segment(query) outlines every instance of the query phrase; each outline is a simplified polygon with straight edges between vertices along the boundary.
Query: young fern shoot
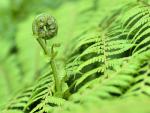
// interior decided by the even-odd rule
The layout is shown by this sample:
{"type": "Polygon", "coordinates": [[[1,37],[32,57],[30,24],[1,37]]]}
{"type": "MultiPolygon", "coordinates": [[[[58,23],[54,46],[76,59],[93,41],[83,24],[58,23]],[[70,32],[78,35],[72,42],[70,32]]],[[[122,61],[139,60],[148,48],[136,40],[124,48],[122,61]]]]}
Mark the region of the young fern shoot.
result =
{"type": "Polygon", "coordinates": [[[55,96],[61,97],[62,93],[61,95],[62,90],[61,92],[62,87],[61,89],[61,84],[60,80],[58,76],[57,68],[55,62],[55,58],[57,54],[56,50],[55,52],[54,49],[55,47],[59,47],[61,45],[59,44],[52,44],[51,49],[51,51],[49,51],[47,45],[46,46],[46,41],[55,37],[57,34],[58,29],[57,24],[55,18],[47,14],[41,14],[37,16],[33,22],[32,27],[33,33],[36,37],[36,39],[42,48],[44,52],[44,54],[48,56],[50,60],[50,64],[53,74],[55,85],[55,96]]]}

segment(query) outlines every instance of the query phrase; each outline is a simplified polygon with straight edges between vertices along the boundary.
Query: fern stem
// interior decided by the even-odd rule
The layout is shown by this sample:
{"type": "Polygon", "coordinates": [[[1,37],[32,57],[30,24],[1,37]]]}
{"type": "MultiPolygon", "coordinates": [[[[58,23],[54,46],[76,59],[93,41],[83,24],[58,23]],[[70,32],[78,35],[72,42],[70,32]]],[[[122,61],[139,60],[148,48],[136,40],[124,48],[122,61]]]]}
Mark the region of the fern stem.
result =
{"type": "Polygon", "coordinates": [[[53,59],[51,59],[50,63],[53,73],[55,83],[56,95],[56,96],[61,97],[61,86],[60,81],[58,77],[57,68],[55,62],[55,60],[53,59]]]}
{"type": "Polygon", "coordinates": [[[107,68],[106,66],[107,64],[107,59],[106,46],[106,40],[105,31],[102,31],[101,29],[102,36],[101,37],[102,39],[101,40],[103,44],[103,50],[104,64],[104,78],[107,78],[108,77],[106,72],[107,68]]]}
{"type": "Polygon", "coordinates": [[[43,42],[41,38],[37,38],[38,43],[39,43],[43,50],[45,54],[49,56],[50,54],[48,50],[47,49],[47,48],[43,42]]]}
{"type": "Polygon", "coordinates": [[[46,56],[47,55],[50,59],[50,64],[53,74],[55,85],[55,94],[56,92],[55,96],[61,97],[61,84],[59,79],[58,76],[57,68],[55,63],[55,59],[56,53],[54,53],[54,46],[56,45],[52,45],[51,49],[51,53],[50,50],[49,52],[46,46],[42,40],[43,39],[37,38],[37,40],[42,48],[46,56]]]}

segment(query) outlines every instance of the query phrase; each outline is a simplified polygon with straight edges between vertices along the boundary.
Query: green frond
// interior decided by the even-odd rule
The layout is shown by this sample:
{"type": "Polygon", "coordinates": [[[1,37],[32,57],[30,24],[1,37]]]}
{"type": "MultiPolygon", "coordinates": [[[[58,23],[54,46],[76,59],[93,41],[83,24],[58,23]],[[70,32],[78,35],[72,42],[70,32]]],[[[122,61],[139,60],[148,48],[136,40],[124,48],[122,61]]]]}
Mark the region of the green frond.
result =
{"type": "Polygon", "coordinates": [[[84,88],[80,88],[78,92],[71,97],[70,97],[72,101],[72,97],[74,102],[78,100],[74,100],[75,99],[83,98],[80,100],[79,101],[83,102],[89,99],[86,98],[93,96],[93,98],[97,97],[100,99],[107,99],[115,97],[125,97],[127,98],[129,96],[137,96],[141,94],[149,96],[149,80],[148,78],[150,73],[149,70],[150,51],[148,51],[136,57],[132,57],[129,61],[129,63],[126,62],[118,71],[112,71],[110,76],[108,77],[110,78],[101,79],[101,78],[95,81],[92,81],[93,84],[89,84],[85,86],[82,87],[84,88]],[[75,95],[75,98],[74,97],[74,95],[75,95]],[[77,95],[77,98],[76,96],[77,95]]]}
{"type": "Polygon", "coordinates": [[[123,26],[129,31],[127,38],[132,40],[131,42],[134,44],[136,44],[136,46],[132,52],[132,54],[136,54],[136,52],[141,53],[142,51],[143,53],[145,49],[146,51],[149,45],[150,40],[149,36],[150,28],[149,30],[150,22],[149,24],[150,18],[149,20],[150,16],[150,13],[149,6],[146,6],[142,4],[141,4],[137,6],[136,6],[130,10],[125,13],[124,17],[125,17],[124,21],[125,21],[123,26]],[[130,14],[132,15],[129,15],[130,14]]]}
{"type": "Polygon", "coordinates": [[[29,100],[30,97],[32,93],[32,88],[34,87],[29,87],[31,88],[28,88],[24,91],[23,91],[17,95],[16,96],[15,98],[11,100],[9,105],[4,109],[5,113],[6,111],[10,111],[13,110],[11,111],[15,110],[18,111],[16,110],[20,111],[23,110],[23,109],[26,105],[29,100]]]}

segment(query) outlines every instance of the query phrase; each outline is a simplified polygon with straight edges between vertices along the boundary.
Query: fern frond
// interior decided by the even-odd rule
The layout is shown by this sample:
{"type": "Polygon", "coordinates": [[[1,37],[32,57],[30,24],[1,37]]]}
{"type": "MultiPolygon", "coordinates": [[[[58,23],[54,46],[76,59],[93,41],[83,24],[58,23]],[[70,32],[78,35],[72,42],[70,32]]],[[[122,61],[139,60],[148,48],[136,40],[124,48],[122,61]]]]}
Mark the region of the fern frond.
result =
{"type": "MultiPolygon", "coordinates": [[[[130,40],[127,40],[123,37],[128,34],[119,35],[122,33],[120,30],[116,30],[115,33],[110,35],[109,32],[113,27],[115,25],[111,25],[113,26],[105,29],[107,30],[103,30],[97,31],[99,32],[95,34],[95,37],[88,39],[89,38],[83,39],[83,41],[78,45],[81,45],[76,48],[79,48],[78,51],[83,48],[83,52],[81,52],[80,56],[79,54],[75,60],[76,60],[82,63],[78,65],[77,72],[79,71],[82,73],[84,73],[77,81],[79,80],[76,85],[78,85],[81,83],[90,76],[91,76],[97,73],[103,73],[106,77],[107,69],[111,69],[113,65],[114,64],[115,64],[115,58],[117,62],[119,60],[117,60],[120,56],[120,59],[124,57],[123,56],[124,52],[125,52],[134,46],[134,44],[132,44],[131,45],[130,40]],[[95,67],[92,70],[92,65],[95,67]],[[88,43],[91,42],[91,39],[92,39],[92,43],[88,43]],[[84,49],[84,45],[86,48],[84,49]],[[98,65],[96,66],[93,65],[98,65]],[[87,68],[90,67],[91,67],[91,68],[87,68]],[[110,64],[109,62],[110,60],[110,64]],[[115,34],[117,35],[114,35],[115,34]],[[110,38],[112,39],[109,39],[110,38]],[[114,60],[114,63],[113,62],[114,60]]],[[[105,24],[107,24],[106,22],[105,24]]],[[[98,74],[100,75],[102,74],[98,74]]],[[[115,26],[116,28],[116,25],[115,26]]]]}
{"type": "Polygon", "coordinates": [[[124,21],[125,21],[123,26],[126,28],[124,29],[129,31],[129,32],[127,37],[131,39],[133,40],[131,42],[134,44],[136,44],[136,47],[133,49],[132,54],[138,54],[147,50],[148,50],[150,41],[150,33],[149,35],[150,29],[150,13],[149,6],[145,6],[144,4],[140,4],[134,7],[130,10],[125,13],[124,17],[124,21]]]}
{"type": "Polygon", "coordinates": [[[10,111],[17,110],[22,111],[23,109],[26,105],[29,100],[30,96],[31,96],[33,87],[30,87],[28,88],[24,91],[23,91],[17,95],[14,99],[13,98],[11,102],[10,100],[10,104],[6,107],[4,111],[7,112],[5,111],[10,111]]]}
{"type": "Polygon", "coordinates": [[[37,102],[47,99],[48,96],[51,96],[54,90],[53,87],[54,89],[54,85],[52,76],[49,76],[53,73],[48,73],[50,74],[47,74],[43,76],[41,76],[37,82],[37,83],[34,88],[32,92],[32,95],[31,95],[29,100],[25,107],[24,106],[24,110],[28,110],[31,105],[35,103],[39,103],[37,102]]]}
{"type": "MultiPolygon", "coordinates": [[[[137,96],[142,94],[145,95],[149,96],[149,86],[150,82],[148,78],[150,73],[149,70],[150,51],[148,51],[136,57],[133,57],[121,67],[116,71],[112,71],[110,76],[106,79],[107,78],[100,78],[95,81],[96,80],[91,81],[91,83],[80,88],[78,92],[70,97],[71,100],[76,101],[86,102],[87,99],[88,101],[88,98],[93,98],[97,97],[100,99],[107,99],[111,98],[116,99],[113,97],[122,97],[137,96]],[[78,100],[79,99],[81,100],[78,100]]],[[[109,73],[110,75],[110,72],[109,73]]]]}

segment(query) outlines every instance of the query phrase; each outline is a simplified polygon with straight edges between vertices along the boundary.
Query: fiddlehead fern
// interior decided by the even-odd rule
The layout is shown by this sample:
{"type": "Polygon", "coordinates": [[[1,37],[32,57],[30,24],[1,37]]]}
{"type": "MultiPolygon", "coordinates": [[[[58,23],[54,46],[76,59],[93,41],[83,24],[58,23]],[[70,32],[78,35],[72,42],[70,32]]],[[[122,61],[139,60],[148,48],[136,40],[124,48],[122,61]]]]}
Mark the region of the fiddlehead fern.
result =
{"type": "Polygon", "coordinates": [[[47,40],[52,38],[57,34],[58,28],[55,18],[47,14],[41,14],[37,16],[34,21],[32,25],[33,34],[39,37],[39,38],[43,38],[43,39],[47,40]]]}
{"type": "Polygon", "coordinates": [[[42,39],[46,40],[45,41],[54,37],[57,33],[58,28],[57,25],[56,20],[51,16],[47,14],[41,14],[37,16],[33,22],[32,26],[33,34],[37,36],[37,40],[41,46],[44,52],[50,59],[50,65],[52,69],[55,82],[55,90],[57,97],[60,94],[61,90],[60,81],[58,77],[58,74],[55,62],[55,57],[57,53],[58,52],[54,52],[54,47],[58,47],[61,45],[57,44],[53,44],[51,48],[51,52],[49,51],[47,46],[46,45],[43,41],[42,39]]]}

